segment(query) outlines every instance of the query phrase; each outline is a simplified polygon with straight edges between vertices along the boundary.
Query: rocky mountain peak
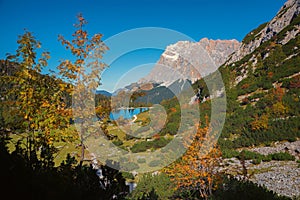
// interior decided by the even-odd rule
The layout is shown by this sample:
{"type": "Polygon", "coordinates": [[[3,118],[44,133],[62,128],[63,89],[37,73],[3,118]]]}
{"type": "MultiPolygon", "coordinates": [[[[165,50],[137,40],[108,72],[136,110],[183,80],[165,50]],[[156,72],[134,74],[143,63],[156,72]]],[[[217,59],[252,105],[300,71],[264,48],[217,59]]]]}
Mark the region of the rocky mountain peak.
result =
{"type": "Polygon", "coordinates": [[[199,41],[199,44],[206,50],[217,66],[219,66],[223,64],[226,60],[230,54],[231,54],[240,47],[240,42],[234,39],[230,40],[209,40],[208,38],[204,38],[199,41]]]}
{"type": "MultiPolygon", "coordinates": [[[[258,47],[263,43],[269,40],[274,36],[280,32],[291,23],[292,20],[299,15],[300,11],[300,0],[288,0],[281,8],[276,15],[270,22],[263,24],[256,29],[252,31],[245,37],[241,46],[230,58],[226,63],[228,65],[237,61],[241,59],[245,56],[251,53],[258,47]]],[[[299,31],[299,26],[298,29],[292,33],[287,34],[287,38],[281,43],[286,43],[296,35],[299,31]]]]}
{"type": "Polygon", "coordinates": [[[188,79],[193,82],[208,74],[213,72],[228,59],[229,54],[230,55],[239,48],[240,44],[237,40],[210,40],[207,38],[202,38],[199,42],[181,41],[174,44],[168,46],[161,56],[159,60],[151,72],[144,78],[139,82],[144,82],[148,81],[170,83],[170,84],[176,80],[181,79],[188,79]]]}

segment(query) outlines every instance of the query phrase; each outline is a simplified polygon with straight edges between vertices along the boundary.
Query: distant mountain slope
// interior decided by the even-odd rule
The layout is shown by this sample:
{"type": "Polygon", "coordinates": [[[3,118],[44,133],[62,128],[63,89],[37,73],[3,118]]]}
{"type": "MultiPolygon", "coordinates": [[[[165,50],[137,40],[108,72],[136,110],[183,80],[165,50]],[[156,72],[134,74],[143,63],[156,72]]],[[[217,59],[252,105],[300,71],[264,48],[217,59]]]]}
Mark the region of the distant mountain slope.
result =
{"type": "MultiPolygon", "coordinates": [[[[230,58],[227,63],[227,65],[237,61],[241,59],[245,56],[251,53],[265,42],[270,40],[273,37],[279,33],[293,21],[299,14],[300,10],[299,6],[300,2],[299,0],[288,0],[284,5],[278,12],[276,16],[269,22],[263,24],[256,29],[247,34],[243,41],[242,45],[240,47],[230,58]]],[[[285,38],[282,38],[281,43],[285,44],[293,37],[299,32],[299,26],[297,26],[292,30],[290,30],[287,34],[285,38]]]]}
{"type": "Polygon", "coordinates": [[[105,90],[98,90],[97,89],[96,94],[100,94],[105,96],[108,97],[112,96],[113,95],[109,92],[105,90]]]}
{"type": "MultiPolygon", "coordinates": [[[[235,148],[263,144],[267,144],[273,141],[288,140],[295,140],[300,137],[300,33],[300,7],[299,0],[289,0],[280,10],[276,16],[268,23],[257,28],[246,36],[241,47],[220,70],[225,84],[228,102],[226,122],[222,134],[220,142],[223,147],[233,147],[235,148]],[[254,38],[248,38],[255,33],[254,38]]],[[[208,78],[213,79],[214,75],[212,75],[208,78]]]]}
{"type": "Polygon", "coordinates": [[[191,86],[191,82],[188,80],[183,80],[181,79],[174,82],[170,85],[167,87],[163,85],[158,85],[150,90],[141,90],[139,91],[145,93],[145,95],[141,97],[137,98],[135,102],[139,103],[140,102],[144,103],[159,104],[163,100],[171,99],[172,98],[191,86]]]}
{"type": "Polygon", "coordinates": [[[187,79],[193,82],[201,78],[201,76],[205,76],[213,72],[222,64],[227,60],[229,55],[236,51],[240,45],[239,41],[233,40],[208,40],[206,37],[198,42],[180,41],[175,44],[168,46],[151,72],[147,76],[140,80],[140,82],[146,82],[153,81],[158,83],[163,82],[171,84],[173,82],[179,79],[187,79]],[[210,55],[211,59],[208,58],[210,55]]]}

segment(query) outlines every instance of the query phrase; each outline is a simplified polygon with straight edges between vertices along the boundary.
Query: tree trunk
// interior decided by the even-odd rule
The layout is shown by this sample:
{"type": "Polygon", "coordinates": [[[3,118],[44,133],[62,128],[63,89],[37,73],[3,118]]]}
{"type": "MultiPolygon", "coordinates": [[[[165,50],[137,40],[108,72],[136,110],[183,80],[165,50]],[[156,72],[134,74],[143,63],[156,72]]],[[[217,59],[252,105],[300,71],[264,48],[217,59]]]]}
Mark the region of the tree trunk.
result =
{"type": "Polygon", "coordinates": [[[81,151],[80,164],[80,166],[81,168],[84,160],[85,153],[84,142],[84,130],[83,125],[84,127],[83,123],[81,123],[80,132],[81,151]]]}

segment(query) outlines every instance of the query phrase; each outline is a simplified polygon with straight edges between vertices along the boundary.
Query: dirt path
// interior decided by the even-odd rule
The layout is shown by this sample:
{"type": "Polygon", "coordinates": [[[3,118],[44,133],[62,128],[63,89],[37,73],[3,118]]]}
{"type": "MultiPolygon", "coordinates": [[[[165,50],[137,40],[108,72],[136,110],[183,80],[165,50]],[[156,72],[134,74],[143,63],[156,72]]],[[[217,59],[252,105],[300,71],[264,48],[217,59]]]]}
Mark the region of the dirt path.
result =
{"type": "Polygon", "coordinates": [[[132,121],[133,124],[137,119],[137,116],[136,115],[133,116],[134,118],[132,121]]]}

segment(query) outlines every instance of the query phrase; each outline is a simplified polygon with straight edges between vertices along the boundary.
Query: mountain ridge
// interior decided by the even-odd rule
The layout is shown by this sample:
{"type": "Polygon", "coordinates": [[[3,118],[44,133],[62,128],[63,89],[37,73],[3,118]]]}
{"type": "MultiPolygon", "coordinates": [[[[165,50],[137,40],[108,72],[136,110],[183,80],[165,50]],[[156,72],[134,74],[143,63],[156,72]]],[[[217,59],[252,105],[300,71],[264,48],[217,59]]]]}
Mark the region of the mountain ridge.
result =
{"type": "MultiPolygon", "coordinates": [[[[280,9],[277,13],[275,17],[269,22],[263,24],[256,29],[252,31],[248,34],[246,36],[243,40],[242,44],[238,50],[232,54],[226,63],[227,66],[241,59],[245,56],[253,52],[257,48],[265,42],[269,40],[274,36],[280,32],[286,27],[287,27],[294,18],[299,15],[300,11],[300,0],[288,0],[280,9]]],[[[296,35],[299,31],[299,27],[296,33],[296,35]]]]}
{"type": "Polygon", "coordinates": [[[139,80],[140,83],[149,82],[155,82],[160,83],[167,82],[170,84],[175,81],[179,79],[187,79],[193,82],[213,72],[222,64],[227,60],[228,56],[238,49],[240,45],[238,41],[234,39],[230,40],[210,40],[207,38],[202,38],[199,42],[181,41],[174,44],[168,46],[161,56],[157,63],[151,71],[147,76],[139,80]]]}

